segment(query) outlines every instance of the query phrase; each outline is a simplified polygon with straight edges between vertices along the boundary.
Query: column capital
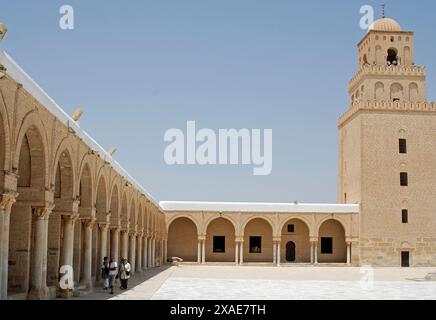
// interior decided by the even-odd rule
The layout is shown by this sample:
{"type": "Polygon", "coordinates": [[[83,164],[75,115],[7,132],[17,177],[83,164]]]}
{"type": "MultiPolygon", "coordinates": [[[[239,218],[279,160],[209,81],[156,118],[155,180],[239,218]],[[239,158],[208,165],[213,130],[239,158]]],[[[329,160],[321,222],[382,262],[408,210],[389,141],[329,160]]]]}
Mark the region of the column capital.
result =
{"type": "Polygon", "coordinates": [[[53,203],[49,203],[45,206],[32,206],[32,212],[36,219],[39,220],[48,220],[51,213],[55,206],[53,203]]]}
{"type": "Polygon", "coordinates": [[[92,228],[96,222],[97,220],[96,218],[92,217],[88,217],[84,218],[81,218],[82,222],[85,226],[87,228],[92,228]]]}
{"type": "Polygon", "coordinates": [[[132,230],[128,232],[129,236],[133,236],[132,237],[137,235],[137,232],[134,230],[132,230]]]}
{"type": "Polygon", "coordinates": [[[205,241],[206,240],[206,236],[198,236],[198,241],[205,241]]]}
{"type": "Polygon", "coordinates": [[[357,242],[358,242],[358,238],[356,237],[346,237],[345,242],[346,240],[347,245],[350,244],[357,242]]]}
{"type": "Polygon", "coordinates": [[[282,240],[281,237],[273,237],[273,242],[280,243],[281,243],[282,240]]]}
{"type": "Polygon", "coordinates": [[[12,191],[0,195],[0,208],[7,212],[10,212],[12,206],[16,201],[17,196],[18,198],[18,192],[12,191]]]}
{"type": "Polygon", "coordinates": [[[116,233],[120,233],[120,227],[118,226],[110,226],[110,230],[116,232],[116,233]]]}
{"type": "Polygon", "coordinates": [[[319,239],[318,237],[310,237],[310,242],[316,244],[318,243],[319,239]]]}
{"type": "Polygon", "coordinates": [[[108,230],[109,228],[109,223],[105,221],[97,221],[98,228],[102,230],[103,231],[108,230]]]}
{"type": "Polygon", "coordinates": [[[235,237],[235,242],[239,243],[243,243],[244,242],[244,238],[242,237],[235,237]]]}
{"type": "Polygon", "coordinates": [[[68,221],[69,223],[73,223],[74,224],[79,218],[81,216],[77,213],[65,213],[67,214],[62,214],[62,218],[68,221]]]}

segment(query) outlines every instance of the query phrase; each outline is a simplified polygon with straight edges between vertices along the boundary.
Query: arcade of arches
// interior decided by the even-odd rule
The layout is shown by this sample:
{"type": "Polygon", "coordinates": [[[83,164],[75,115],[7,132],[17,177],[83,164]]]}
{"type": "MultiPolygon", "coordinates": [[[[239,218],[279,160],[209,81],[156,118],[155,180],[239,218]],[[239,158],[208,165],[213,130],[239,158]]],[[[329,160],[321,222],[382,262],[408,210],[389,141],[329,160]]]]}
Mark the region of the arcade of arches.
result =
{"type": "Polygon", "coordinates": [[[69,272],[62,272],[61,266],[71,266],[75,290],[90,291],[100,280],[100,266],[104,256],[112,257],[118,261],[122,257],[128,258],[132,266],[132,273],[163,264],[166,247],[166,232],[164,215],[157,204],[116,170],[71,130],[40,104],[35,99],[25,88],[7,75],[0,80],[0,283],[1,299],[12,298],[26,298],[43,299],[57,296],[68,297],[74,294],[73,289],[60,289],[59,280],[69,272]]]}
{"type": "Polygon", "coordinates": [[[356,239],[352,232],[356,222],[352,213],[335,214],[325,213],[274,213],[264,212],[260,214],[256,213],[216,212],[176,212],[166,211],[166,217],[168,232],[167,253],[169,257],[179,257],[185,261],[201,263],[214,262],[230,262],[238,264],[254,262],[271,263],[278,265],[285,263],[305,263],[309,264],[326,263],[336,263],[357,264],[358,257],[353,253],[352,244],[356,239]]]}

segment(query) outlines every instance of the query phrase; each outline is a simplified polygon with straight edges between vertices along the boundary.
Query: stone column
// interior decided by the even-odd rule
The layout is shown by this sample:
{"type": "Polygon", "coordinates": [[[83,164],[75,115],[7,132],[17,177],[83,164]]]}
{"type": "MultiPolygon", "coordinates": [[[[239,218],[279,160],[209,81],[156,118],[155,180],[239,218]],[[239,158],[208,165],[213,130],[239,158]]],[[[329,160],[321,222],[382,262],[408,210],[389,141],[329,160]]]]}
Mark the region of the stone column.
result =
{"type": "Polygon", "coordinates": [[[202,258],[201,254],[202,252],[202,241],[199,237],[197,244],[197,263],[200,264],[201,264],[202,258]]]}
{"type": "Polygon", "coordinates": [[[317,248],[318,238],[316,237],[311,237],[310,240],[310,259],[311,264],[316,264],[318,263],[317,258],[317,248]]]}
{"type": "Polygon", "coordinates": [[[160,265],[162,266],[164,263],[164,241],[162,238],[160,241],[160,265]]]}
{"type": "Polygon", "coordinates": [[[142,235],[143,234],[139,233],[136,238],[136,268],[135,268],[138,273],[142,272],[142,235]]]}
{"type": "Polygon", "coordinates": [[[135,274],[136,258],[136,232],[131,232],[130,235],[130,254],[129,259],[128,257],[131,267],[131,274],[133,275],[135,274]]]}
{"type": "Polygon", "coordinates": [[[142,254],[142,263],[144,270],[148,268],[148,239],[146,235],[144,238],[144,246],[143,248],[144,252],[142,254]]]}
{"type": "Polygon", "coordinates": [[[277,244],[274,240],[273,242],[273,264],[276,264],[277,258],[277,244]]]}
{"type": "Polygon", "coordinates": [[[148,250],[147,254],[148,258],[147,264],[148,268],[151,268],[152,266],[152,240],[151,236],[148,240],[148,247],[147,252],[148,250]]]}
{"type": "Polygon", "coordinates": [[[277,252],[276,256],[277,260],[277,264],[276,264],[278,268],[280,266],[281,254],[281,241],[277,241],[277,252]]]}
{"type": "Polygon", "coordinates": [[[168,257],[167,254],[167,239],[162,240],[164,241],[163,244],[163,250],[164,254],[163,257],[164,259],[163,264],[166,264],[167,262],[168,257]]]}
{"type": "MultiPolygon", "coordinates": [[[[128,258],[128,231],[124,230],[122,230],[121,233],[121,257],[119,258],[128,258]]],[[[117,262],[119,262],[118,260],[117,262]]]]}
{"type": "Polygon", "coordinates": [[[119,258],[118,254],[119,250],[119,239],[120,231],[117,227],[111,229],[112,235],[111,252],[110,256],[118,263],[119,262],[119,258]]]}
{"type": "Polygon", "coordinates": [[[318,263],[318,241],[313,241],[313,250],[314,254],[313,263],[316,264],[318,263]]]}
{"type": "Polygon", "coordinates": [[[47,252],[48,230],[48,222],[49,216],[55,206],[52,203],[44,207],[36,207],[32,208],[33,214],[35,220],[34,243],[31,273],[30,280],[30,289],[28,297],[30,299],[48,299],[48,289],[46,285],[47,271],[47,252]]]}
{"type": "Polygon", "coordinates": [[[313,244],[314,243],[310,242],[310,263],[312,264],[314,263],[313,248],[313,244]]]}
{"type": "Polygon", "coordinates": [[[205,262],[205,244],[206,240],[204,238],[202,241],[202,264],[205,264],[206,260],[205,262]]]}
{"type": "Polygon", "coordinates": [[[241,239],[239,247],[240,253],[239,255],[240,265],[242,265],[244,260],[243,261],[244,245],[244,241],[242,240],[241,239]]]}
{"type": "Polygon", "coordinates": [[[238,256],[239,252],[239,242],[237,241],[235,241],[235,264],[237,265],[239,264],[239,260],[238,256]]]}
{"type": "Polygon", "coordinates": [[[152,267],[155,267],[156,265],[156,240],[154,237],[152,240],[152,267]]]}
{"type": "Polygon", "coordinates": [[[0,300],[4,300],[7,299],[8,281],[8,270],[9,248],[9,238],[10,216],[12,206],[15,202],[18,195],[18,193],[13,192],[1,195],[0,196],[0,300]]]}
{"type": "Polygon", "coordinates": [[[59,289],[59,295],[64,298],[72,297],[72,291],[74,288],[74,273],[73,267],[74,245],[74,227],[76,222],[80,215],[74,212],[73,214],[67,215],[62,215],[63,227],[63,232],[62,255],[61,267],[59,275],[59,280],[66,275],[65,272],[73,272],[72,274],[67,274],[68,278],[68,283],[63,283],[59,289]],[[69,270],[63,270],[65,265],[69,270]],[[62,287],[63,284],[66,287],[62,287]]]}
{"type": "Polygon", "coordinates": [[[351,263],[351,242],[349,241],[346,242],[347,246],[347,264],[350,265],[351,263]]]}
{"type": "Polygon", "coordinates": [[[92,229],[95,223],[95,218],[90,218],[83,219],[84,231],[85,234],[83,248],[83,271],[82,278],[80,282],[81,286],[87,289],[92,289],[93,285],[92,276],[92,229]]]}
{"type": "Polygon", "coordinates": [[[100,237],[99,241],[100,245],[100,252],[99,250],[100,255],[98,263],[100,264],[98,266],[97,279],[101,279],[100,266],[104,260],[105,259],[103,258],[108,256],[107,244],[108,232],[108,228],[109,228],[108,224],[104,222],[99,222],[98,225],[100,232],[100,237]]]}

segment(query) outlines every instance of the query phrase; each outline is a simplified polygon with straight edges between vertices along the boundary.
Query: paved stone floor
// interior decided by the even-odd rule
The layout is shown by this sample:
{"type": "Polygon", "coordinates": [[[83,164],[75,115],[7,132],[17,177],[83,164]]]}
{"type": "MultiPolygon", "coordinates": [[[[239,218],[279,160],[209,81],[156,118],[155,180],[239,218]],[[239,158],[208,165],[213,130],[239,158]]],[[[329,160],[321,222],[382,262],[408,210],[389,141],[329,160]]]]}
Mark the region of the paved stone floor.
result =
{"type": "Polygon", "coordinates": [[[157,268],[135,276],[130,282],[130,289],[126,291],[117,290],[116,295],[112,296],[100,289],[92,294],[78,299],[94,299],[171,300],[175,299],[190,300],[231,300],[252,299],[256,300],[283,299],[340,299],[429,299],[436,300],[436,281],[424,281],[424,277],[429,273],[436,272],[435,268],[412,268],[408,269],[394,268],[377,268],[370,271],[360,268],[332,266],[284,266],[277,268],[269,265],[261,266],[246,266],[238,267],[230,265],[211,265],[202,266],[194,265],[170,266],[157,268]],[[371,276],[372,272],[374,281],[367,281],[371,276]]]}

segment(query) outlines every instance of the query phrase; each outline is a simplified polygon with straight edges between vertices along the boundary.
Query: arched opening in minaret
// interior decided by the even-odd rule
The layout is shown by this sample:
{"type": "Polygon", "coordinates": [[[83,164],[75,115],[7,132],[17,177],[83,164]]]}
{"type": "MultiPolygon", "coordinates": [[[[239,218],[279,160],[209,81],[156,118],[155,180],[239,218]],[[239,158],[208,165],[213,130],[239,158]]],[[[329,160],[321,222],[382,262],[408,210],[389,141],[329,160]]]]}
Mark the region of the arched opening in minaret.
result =
{"type": "Polygon", "coordinates": [[[389,50],[388,48],[387,64],[389,65],[393,65],[395,66],[399,64],[398,61],[398,51],[394,48],[390,48],[389,50]]]}

